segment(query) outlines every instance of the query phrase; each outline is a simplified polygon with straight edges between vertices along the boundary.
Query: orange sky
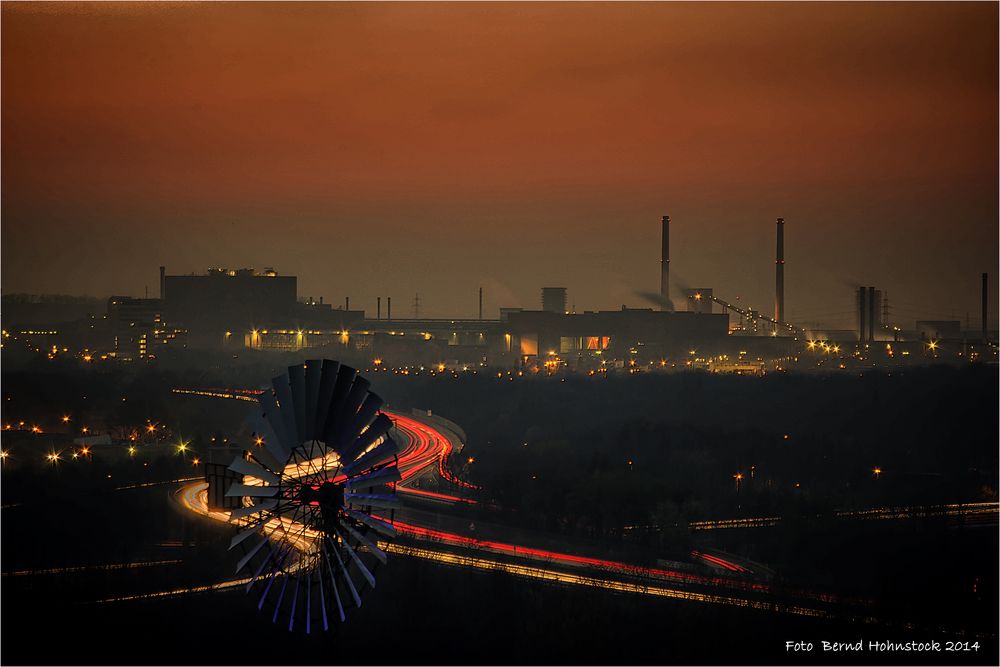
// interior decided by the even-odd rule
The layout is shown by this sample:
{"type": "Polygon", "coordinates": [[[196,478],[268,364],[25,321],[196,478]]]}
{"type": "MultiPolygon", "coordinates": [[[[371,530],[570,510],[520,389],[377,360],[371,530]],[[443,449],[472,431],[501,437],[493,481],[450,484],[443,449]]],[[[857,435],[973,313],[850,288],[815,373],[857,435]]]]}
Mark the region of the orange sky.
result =
{"type": "Polygon", "coordinates": [[[791,319],[851,325],[851,283],[875,284],[897,302],[899,319],[978,316],[979,273],[998,270],[997,4],[653,4],[444,4],[304,3],[78,4],[4,3],[2,7],[2,289],[97,294],[154,292],[160,263],[173,272],[199,271],[210,265],[271,267],[300,276],[300,293],[374,309],[375,295],[391,295],[408,305],[419,290],[426,315],[474,315],[477,287],[485,285],[487,312],[501,305],[536,306],[541,285],[565,284],[579,310],[643,305],[634,293],[658,286],[658,219],[668,213],[674,222],[672,269],[681,282],[769,309],[773,295],[773,218],[786,217],[786,308],[791,319]]]}

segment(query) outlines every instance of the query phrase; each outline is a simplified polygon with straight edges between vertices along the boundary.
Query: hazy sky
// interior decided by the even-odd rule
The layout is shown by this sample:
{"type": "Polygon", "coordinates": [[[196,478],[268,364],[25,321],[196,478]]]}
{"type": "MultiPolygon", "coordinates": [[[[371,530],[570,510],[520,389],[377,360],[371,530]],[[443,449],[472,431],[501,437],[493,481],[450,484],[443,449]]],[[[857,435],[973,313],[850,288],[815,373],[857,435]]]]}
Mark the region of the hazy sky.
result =
{"type": "Polygon", "coordinates": [[[303,3],[80,4],[2,3],[2,289],[15,292],[156,295],[161,263],[172,273],[200,272],[209,266],[268,267],[299,276],[299,293],[374,310],[376,295],[394,296],[394,315],[407,315],[418,291],[424,315],[474,316],[481,284],[489,317],[502,305],[538,306],[540,286],[565,285],[577,310],[645,305],[634,293],[659,289],[659,216],[672,216],[672,273],[681,285],[714,288],[716,295],[771,310],[774,285],[774,218],[786,218],[786,312],[792,321],[852,325],[853,284],[875,285],[887,292],[894,318],[909,328],[917,318],[978,318],[980,274],[988,270],[995,296],[998,255],[998,4],[781,4],[439,4],[303,3]]]}

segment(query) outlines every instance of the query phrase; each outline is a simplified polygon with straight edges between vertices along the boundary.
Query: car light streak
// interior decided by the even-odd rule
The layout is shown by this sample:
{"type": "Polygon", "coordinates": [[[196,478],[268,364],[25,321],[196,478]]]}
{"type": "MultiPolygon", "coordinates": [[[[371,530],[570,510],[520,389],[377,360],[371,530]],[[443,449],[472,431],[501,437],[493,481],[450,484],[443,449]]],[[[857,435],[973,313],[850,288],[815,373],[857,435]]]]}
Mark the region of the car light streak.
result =
{"type": "Polygon", "coordinates": [[[229,589],[247,584],[252,579],[250,577],[213,584],[183,588],[167,591],[131,595],[102,599],[94,602],[100,604],[150,599],[165,598],[189,594],[229,589]]]}
{"type": "Polygon", "coordinates": [[[23,576],[57,574],[71,573],[87,571],[103,571],[131,569],[169,565],[178,564],[184,561],[179,559],[171,560],[150,561],[127,563],[120,563],[97,565],[91,565],[67,567],[29,570],[22,570],[2,573],[2,577],[15,576],[23,576]]]}
{"type": "Polygon", "coordinates": [[[125,490],[139,488],[144,488],[177,483],[181,483],[194,481],[203,480],[204,476],[200,476],[196,477],[189,477],[170,480],[141,483],[138,483],[115,487],[114,490],[125,490]]]}
{"type": "Polygon", "coordinates": [[[419,558],[453,566],[503,572],[511,575],[563,584],[583,586],[628,593],[635,593],[691,601],[756,609],[804,616],[821,617],[829,616],[825,611],[780,603],[718,595],[647,585],[635,582],[607,580],[585,575],[564,572],[548,569],[444,552],[440,552],[397,544],[388,544],[384,550],[400,555],[419,558]]]}

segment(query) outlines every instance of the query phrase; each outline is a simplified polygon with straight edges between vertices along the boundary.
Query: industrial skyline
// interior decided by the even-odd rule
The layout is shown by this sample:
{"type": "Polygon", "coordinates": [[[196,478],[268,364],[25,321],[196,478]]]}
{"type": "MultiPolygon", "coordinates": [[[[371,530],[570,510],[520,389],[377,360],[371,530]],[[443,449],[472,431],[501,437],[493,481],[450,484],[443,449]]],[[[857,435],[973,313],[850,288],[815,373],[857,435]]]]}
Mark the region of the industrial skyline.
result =
{"type": "Polygon", "coordinates": [[[785,311],[789,320],[851,327],[856,285],[879,285],[900,317],[964,319],[979,312],[979,275],[996,273],[997,225],[996,5],[828,5],[634,5],[413,6],[314,4],[288,9],[265,4],[176,6],[4,4],[3,284],[5,292],[141,295],[157,283],[149,268],[165,264],[183,273],[214,265],[273,267],[302,276],[301,292],[340,302],[345,295],[372,311],[378,295],[397,294],[405,308],[419,291],[423,315],[475,317],[482,285],[485,310],[534,304],[539,285],[565,285],[579,310],[643,306],[634,293],[654,286],[659,268],[655,220],[668,213],[673,224],[673,275],[680,285],[712,284],[718,294],[772,312],[773,220],[787,219],[785,311]],[[388,262],[369,261],[375,244],[388,262]],[[60,50],[39,50],[55,40],[60,50]]]}

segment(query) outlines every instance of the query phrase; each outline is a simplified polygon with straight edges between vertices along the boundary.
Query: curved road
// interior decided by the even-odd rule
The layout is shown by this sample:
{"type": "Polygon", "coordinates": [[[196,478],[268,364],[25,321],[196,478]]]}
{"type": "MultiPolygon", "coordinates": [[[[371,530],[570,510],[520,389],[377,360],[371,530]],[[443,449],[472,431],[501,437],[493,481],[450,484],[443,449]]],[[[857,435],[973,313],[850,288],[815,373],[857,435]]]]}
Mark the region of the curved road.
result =
{"type": "MultiPolygon", "coordinates": [[[[875,621],[864,611],[869,602],[807,591],[774,590],[770,584],[741,575],[750,574],[745,568],[715,556],[707,557],[726,571],[726,575],[706,575],[679,563],[677,568],[649,568],[623,562],[550,551],[511,543],[480,539],[474,536],[441,530],[443,515],[413,510],[411,505],[397,511],[393,523],[404,542],[415,541],[427,543],[425,549],[405,544],[379,544],[388,551],[456,566],[506,571],[515,576],[547,580],[568,585],[577,585],[809,616],[845,618],[870,622],[875,621]],[[468,550],[494,557],[485,558],[469,555],[468,550]],[[566,572],[583,568],[587,575],[566,572]],[[719,588],[728,591],[729,595],[718,595],[719,588]],[[853,611],[840,608],[846,603],[853,611]]],[[[429,424],[399,413],[386,412],[394,420],[401,443],[398,465],[402,478],[397,487],[397,492],[416,501],[429,500],[443,509],[447,506],[477,501],[457,495],[421,489],[415,486],[421,478],[436,476],[456,487],[455,492],[475,486],[456,478],[446,464],[455,446],[449,438],[429,424]]],[[[186,510],[223,522],[229,522],[229,511],[210,510],[207,505],[207,481],[184,484],[174,496],[186,510]]],[[[254,401],[256,392],[230,389],[194,390],[174,389],[175,393],[254,401]]],[[[692,556],[699,560],[707,558],[701,553],[692,556]]],[[[476,532],[471,524],[468,532],[476,532]]]]}

